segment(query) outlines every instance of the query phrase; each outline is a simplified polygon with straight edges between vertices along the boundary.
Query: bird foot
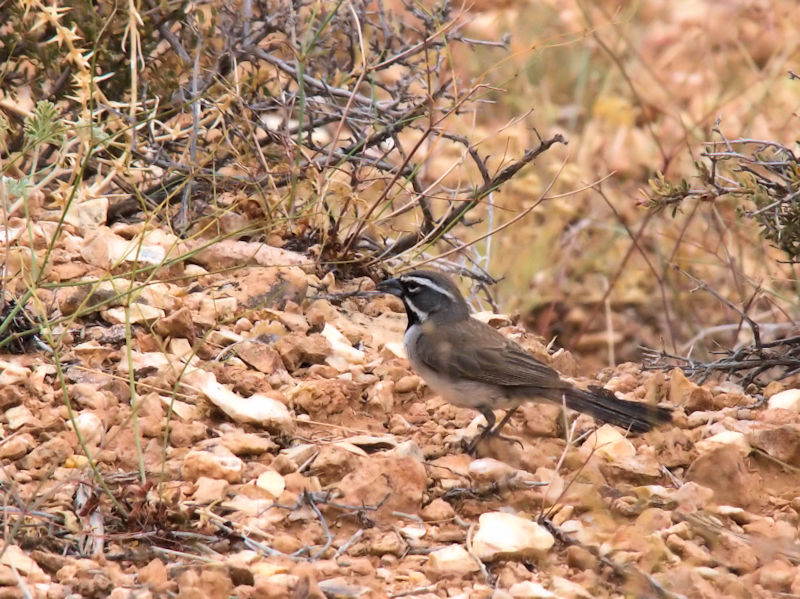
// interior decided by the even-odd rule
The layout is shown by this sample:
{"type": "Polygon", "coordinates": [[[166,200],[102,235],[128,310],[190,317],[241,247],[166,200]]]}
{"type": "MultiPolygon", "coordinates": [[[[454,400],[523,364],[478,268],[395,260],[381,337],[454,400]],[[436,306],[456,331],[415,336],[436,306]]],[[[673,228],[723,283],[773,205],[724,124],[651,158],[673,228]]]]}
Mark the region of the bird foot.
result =
{"type": "Polygon", "coordinates": [[[500,427],[491,428],[487,427],[481,427],[482,431],[471,440],[465,447],[465,452],[473,458],[478,445],[486,438],[496,438],[508,442],[519,444],[520,448],[524,448],[523,443],[517,438],[501,435],[498,430],[500,427]]]}

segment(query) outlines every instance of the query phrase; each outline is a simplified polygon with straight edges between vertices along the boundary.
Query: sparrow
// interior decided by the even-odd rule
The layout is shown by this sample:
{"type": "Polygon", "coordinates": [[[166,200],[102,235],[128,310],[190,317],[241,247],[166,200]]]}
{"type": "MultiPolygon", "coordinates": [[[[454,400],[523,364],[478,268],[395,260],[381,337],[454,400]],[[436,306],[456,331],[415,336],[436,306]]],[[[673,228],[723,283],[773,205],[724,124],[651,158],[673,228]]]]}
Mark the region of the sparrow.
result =
{"type": "Polygon", "coordinates": [[[417,270],[378,283],[376,290],[399,297],[404,305],[408,322],[404,337],[404,345],[410,364],[432,390],[454,405],[476,409],[486,418],[487,425],[466,449],[470,455],[485,436],[497,436],[520,405],[527,401],[550,401],[634,432],[646,432],[655,425],[671,420],[671,409],[617,398],[612,391],[597,386],[581,389],[561,377],[558,372],[488,325],[471,317],[469,307],[456,285],[448,276],[435,271],[417,270]],[[508,410],[496,427],[495,408],[508,410]]]}

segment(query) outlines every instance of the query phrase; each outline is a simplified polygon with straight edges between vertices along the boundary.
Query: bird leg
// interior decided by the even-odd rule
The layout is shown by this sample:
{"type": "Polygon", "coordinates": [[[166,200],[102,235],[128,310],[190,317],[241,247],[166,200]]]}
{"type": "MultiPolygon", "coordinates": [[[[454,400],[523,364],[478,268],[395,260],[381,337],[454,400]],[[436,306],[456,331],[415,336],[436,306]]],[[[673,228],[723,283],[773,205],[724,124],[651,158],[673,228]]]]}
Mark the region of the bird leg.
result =
{"type": "Polygon", "coordinates": [[[519,443],[522,447],[522,443],[517,439],[500,435],[500,432],[516,411],[517,407],[510,408],[499,423],[495,427],[496,418],[493,411],[487,406],[478,406],[478,411],[485,417],[487,424],[475,438],[466,446],[466,451],[468,455],[473,455],[475,450],[480,442],[487,437],[496,437],[506,441],[519,443]]]}

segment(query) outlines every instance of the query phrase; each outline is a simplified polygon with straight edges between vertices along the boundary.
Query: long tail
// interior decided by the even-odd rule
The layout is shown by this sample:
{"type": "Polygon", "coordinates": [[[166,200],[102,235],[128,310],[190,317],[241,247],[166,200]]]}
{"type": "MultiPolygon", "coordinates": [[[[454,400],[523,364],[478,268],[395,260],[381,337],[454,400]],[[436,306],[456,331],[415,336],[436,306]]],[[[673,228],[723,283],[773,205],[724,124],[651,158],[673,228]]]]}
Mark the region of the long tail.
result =
{"type": "Polygon", "coordinates": [[[573,387],[563,389],[564,399],[566,406],[574,410],[588,414],[599,420],[622,427],[634,432],[645,432],[650,430],[656,425],[671,420],[671,409],[617,398],[612,391],[599,387],[593,386],[585,390],[573,387]]]}

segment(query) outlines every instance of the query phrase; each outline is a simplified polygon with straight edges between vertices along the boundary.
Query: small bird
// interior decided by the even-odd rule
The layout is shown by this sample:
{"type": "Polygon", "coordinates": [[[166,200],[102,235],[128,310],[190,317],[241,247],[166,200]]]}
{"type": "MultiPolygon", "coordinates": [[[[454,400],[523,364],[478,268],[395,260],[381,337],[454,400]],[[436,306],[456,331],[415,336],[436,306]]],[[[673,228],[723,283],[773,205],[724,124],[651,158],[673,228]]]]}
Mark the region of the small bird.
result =
{"type": "Polygon", "coordinates": [[[468,305],[453,281],[445,275],[434,271],[418,270],[379,282],[377,290],[400,297],[405,307],[408,323],[404,338],[404,345],[410,364],[432,389],[451,404],[477,409],[486,419],[487,425],[466,449],[471,454],[484,437],[497,436],[519,406],[526,401],[547,400],[590,415],[600,420],[637,432],[649,431],[654,425],[671,420],[671,409],[617,398],[614,393],[601,387],[590,387],[584,390],[561,378],[558,372],[531,355],[515,342],[506,338],[492,327],[471,317],[468,305]],[[497,426],[493,409],[507,409],[506,414],[497,426]]]}

